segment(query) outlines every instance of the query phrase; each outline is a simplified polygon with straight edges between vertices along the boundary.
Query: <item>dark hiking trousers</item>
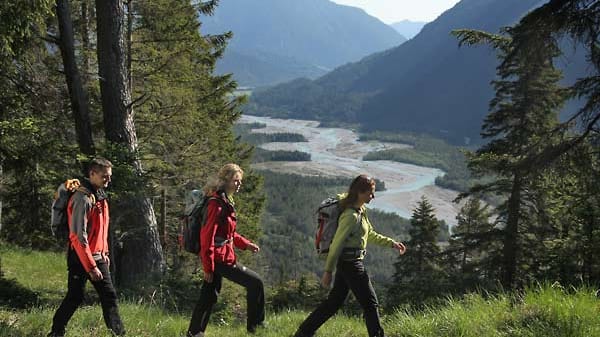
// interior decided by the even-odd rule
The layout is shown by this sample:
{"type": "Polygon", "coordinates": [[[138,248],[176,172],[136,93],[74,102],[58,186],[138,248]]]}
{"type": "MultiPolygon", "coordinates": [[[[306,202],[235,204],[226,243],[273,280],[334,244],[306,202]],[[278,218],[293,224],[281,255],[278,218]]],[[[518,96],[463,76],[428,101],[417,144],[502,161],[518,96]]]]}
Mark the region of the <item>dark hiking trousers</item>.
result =
{"type": "Polygon", "coordinates": [[[370,337],[384,337],[384,332],[380,323],[380,319],[378,311],[378,300],[367,272],[364,267],[363,260],[355,260],[345,261],[340,259],[337,264],[333,286],[327,297],[305,320],[300,326],[295,336],[304,336],[308,337],[313,336],[317,329],[339,310],[347,297],[350,289],[363,309],[363,315],[366,322],[368,333],[370,337]]]}
{"type": "Polygon", "coordinates": [[[213,280],[210,284],[206,282],[202,283],[200,298],[193,312],[187,334],[192,336],[205,331],[211,312],[213,306],[216,302],[221,289],[222,281],[223,277],[246,288],[247,292],[247,327],[248,331],[253,332],[257,326],[263,323],[265,317],[264,300],[264,289],[262,280],[257,273],[239,264],[233,266],[216,263],[213,280]]]}
{"type": "MultiPolygon", "coordinates": [[[[57,335],[63,335],[68,322],[76,310],[82,302],[84,298],[84,291],[86,283],[89,278],[88,274],[84,269],[75,251],[69,248],[67,260],[68,270],[68,290],[66,295],[60,306],[56,312],[53,319],[52,332],[57,335]]],[[[124,335],[125,331],[118,311],[117,300],[117,295],[112,282],[109,269],[107,264],[101,261],[96,261],[97,266],[103,275],[103,279],[98,281],[90,281],[96,290],[99,296],[102,308],[104,320],[106,325],[115,335],[120,336],[124,335]]]]}

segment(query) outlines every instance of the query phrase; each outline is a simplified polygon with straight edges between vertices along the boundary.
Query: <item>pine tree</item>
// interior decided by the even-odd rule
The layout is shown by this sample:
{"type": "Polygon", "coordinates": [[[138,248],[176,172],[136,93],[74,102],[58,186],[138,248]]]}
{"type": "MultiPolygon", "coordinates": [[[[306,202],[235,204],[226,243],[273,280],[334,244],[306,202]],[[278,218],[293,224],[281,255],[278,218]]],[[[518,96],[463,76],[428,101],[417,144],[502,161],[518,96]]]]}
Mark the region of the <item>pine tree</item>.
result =
{"type": "Polygon", "coordinates": [[[50,216],[47,205],[52,193],[48,187],[55,184],[58,174],[65,174],[76,161],[64,161],[73,150],[63,132],[70,121],[62,112],[65,105],[62,93],[64,80],[58,73],[59,59],[43,39],[52,11],[53,1],[38,0],[23,2],[1,2],[0,7],[0,199],[0,205],[3,209],[1,222],[3,238],[19,244],[34,247],[47,247],[52,245],[46,219],[50,216]]]}
{"type": "Polygon", "coordinates": [[[546,209],[548,221],[552,224],[552,231],[545,242],[547,247],[544,277],[553,280],[558,280],[564,285],[596,284],[600,283],[600,224],[598,220],[600,216],[600,200],[597,192],[600,187],[600,165],[597,149],[591,142],[583,141],[566,156],[559,161],[553,174],[551,183],[554,188],[550,189],[547,199],[550,200],[546,209]]]}
{"type": "Polygon", "coordinates": [[[579,125],[575,131],[558,144],[550,144],[537,156],[529,159],[541,164],[550,162],[556,159],[564,153],[572,150],[585,139],[597,137],[600,120],[600,82],[598,78],[600,74],[600,54],[598,50],[598,42],[600,38],[600,2],[593,0],[550,0],[545,4],[532,11],[522,18],[513,35],[514,41],[513,45],[514,53],[510,58],[522,53],[535,52],[535,44],[556,44],[559,40],[568,38],[573,40],[583,47],[590,66],[586,75],[580,78],[570,87],[573,97],[578,97],[583,103],[581,108],[560,126],[564,129],[571,129],[574,121],[578,121],[579,125]]]}
{"type": "Polygon", "coordinates": [[[553,133],[558,123],[557,115],[568,96],[568,92],[558,84],[562,73],[554,67],[553,60],[561,54],[556,43],[542,40],[533,42],[527,50],[514,49],[512,35],[515,28],[505,29],[506,36],[502,36],[475,31],[460,31],[456,33],[460,38],[462,43],[476,43],[487,42],[499,50],[500,65],[497,70],[498,79],[493,82],[497,94],[490,104],[490,112],[484,122],[482,136],[491,140],[469,157],[469,167],[477,176],[492,175],[496,178],[491,183],[477,185],[470,190],[475,193],[490,192],[506,197],[505,201],[498,207],[499,215],[497,219],[502,227],[502,273],[501,284],[508,289],[526,280],[517,278],[523,268],[529,268],[524,264],[523,251],[533,247],[527,247],[524,241],[532,231],[532,220],[526,210],[533,207],[535,193],[531,193],[532,181],[537,181],[544,172],[542,167],[533,166],[532,158],[537,158],[546,147],[558,143],[557,136],[553,133]]]}
{"type": "Polygon", "coordinates": [[[453,285],[453,290],[460,293],[474,290],[481,287],[488,288],[494,284],[498,278],[497,267],[500,261],[500,231],[494,227],[488,204],[484,206],[478,198],[469,198],[456,217],[457,224],[453,229],[449,245],[444,251],[447,261],[445,267],[453,285]]]}
{"type": "Polygon", "coordinates": [[[394,264],[395,270],[393,277],[393,283],[388,289],[390,304],[394,306],[406,302],[418,305],[422,305],[426,301],[443,294],[443,273],[441,263],[441,251],[437,241],[439,233],[439,220],[435,217],[434,210],[427,198],[423,196],[413,212],[411,219],[411,227],[409,231],[410,239],[406,242],[407,252],[394,264]]]}
{"type": "Polygon", "coordinates": [[[229,75],[218,76],[214,74],[216,61],[221,57],[231,33],[226,31],[219,35],[202,35],[202,18],[215,10],[216,0],[196,4],[180,0],[137,1],[132,8],[135,20],[131,34],[131,75],[136,114],[136,124],[140,141],[139,151],[152,185],[166,197],[165,209],[162,213],[163,224],[172,235],[165,240],[171,252],[176,252],[175,230],[179,225],[178,221],[183,205],[185,193],[194,188],[201,188],[206,182],[208,177],[216,172],[224,163],[233,162],[240,163],[246,171],[243,188],[236,198],[239,220],[245,225],[239,227],[240,232],[255,240],[260,236],[259,218],[264,202],[261,178],[249,168],[250,148],[240,143],[233,133],[233,124],[241,114],[241,106],[246,97],[234,95],[236,84],[229,75]]]}

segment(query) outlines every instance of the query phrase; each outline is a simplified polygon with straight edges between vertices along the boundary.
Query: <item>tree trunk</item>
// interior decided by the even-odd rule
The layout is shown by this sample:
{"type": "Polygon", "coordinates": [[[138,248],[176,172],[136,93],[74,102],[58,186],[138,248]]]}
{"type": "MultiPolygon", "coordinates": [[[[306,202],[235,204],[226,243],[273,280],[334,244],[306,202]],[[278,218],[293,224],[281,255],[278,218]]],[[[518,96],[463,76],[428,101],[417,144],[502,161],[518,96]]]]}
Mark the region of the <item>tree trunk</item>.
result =
{"type": "Polygon", "coordinates": [[[127,3],[127,35],[126,33],[127,39],[127,75],[129,80],[128,84],[130,89],[133,88],[132,64],[132,49],[133,23],[134,19],[133,10],[133,0],[128,0],[127,3]]]}
{"type": "MultiPolygon", "coordinates": [[[[461,270],[464,274],[465,273],[467,257],[467,243],[465,238],[463,238],[463,253],[461,261],[461,270]]],[[[472,220],[469,214],[469,218],[467,219],[465,233],[467,233],[467,236],[470,236],[471,232],[471,230],[470,225],[472,220]]]]}
{"type": "MultiPolygon", "coordinates": [[[[0,199],[0,234],[2,231],[2,210],[3,206],[2,199],[0,199]]],[[[1,161],[0,164],[0,187],[3,183],[3,167],[1,161]]],[[[0,275],[1,277],[1,273],[0,275]]]]}
{"type": "MultiPolygon", "coordinates": [[[[142,166],[137,154],[137,138],[135,129],[131,104],[131,93],[128,85],[124,33],[125,12],[122,0],[96,0],[97,34],[97,49],[105,133],[106,137],[109,142],[123,146],[132,156],[131,164],[138,176],[142,174],[142,166]]],[[[120,252],[118,279],[120,284],[126,287],[133,287],[149,277],[159,276],[164,268],[164,262],[158,234],[155,212],[149,198],[133,193],[130,197],[124,196],[116,206],[112,212],[115,225],[122,230],[122,248],[120,252]]]]}
{"type": "Polygon", "coordinates": [[[505,229],[503,253],[504,258],[503,267],[502,286],[506,289],[511,289],[514,285],[514,280],[516,271],[518,242],[518,227],[520,216],[520,200],[522,185],[522,178],[518,172],[514,177],[510,195],[508,201],[507,214],[507,224],[505,229]]]}
{"type": "Polygon", "coordinates": [[[593,236],[595,227],[594,222],[594,212],[590,212],[590,216],[584,217],[583,231],[584,233],[582,271],[582,280],[588,284],[593,284],[593,270],[592,266],[594,261],[594,234],[593,236]]]}
{"type": "Polygon", "coordinates": [[[164,188],[161,192],[161,206],[160,213],[161,211],[160,222],[160,226],[162,233],[162,244],[163,248],[165,251],[165,260],[169,246],[168,248],[168,242],[169,240],[168,235],[168,231],[166,221],[167,202],[166,197],[166,191],[164,188]]]}
{"type": "Polygon", "coordinates": [[[90,37],[90,23],[93,18],[93,6],[89,6],[89,0],[83,0],[81,3],[81,37],[83,50],[82,53],[83,58],[82,65],[82,77],[84,88],[88,88],[90,83],[91,65],[90,55],[91,50],[90,37]]]}
{"type": "Polygon", "coordinates": [[[75,122],[75,126],[78,144],[81,152],[87,155],[95,155],[94,143],[92,136],[89,112],[88,98],[83,86],[75,58],[74,39],[73,25],[68,0],[56,0],[56,11],[58,20],[60,35],[60,48],[63,61],[64,69],[71,105],[73,115],[75,122]]]}

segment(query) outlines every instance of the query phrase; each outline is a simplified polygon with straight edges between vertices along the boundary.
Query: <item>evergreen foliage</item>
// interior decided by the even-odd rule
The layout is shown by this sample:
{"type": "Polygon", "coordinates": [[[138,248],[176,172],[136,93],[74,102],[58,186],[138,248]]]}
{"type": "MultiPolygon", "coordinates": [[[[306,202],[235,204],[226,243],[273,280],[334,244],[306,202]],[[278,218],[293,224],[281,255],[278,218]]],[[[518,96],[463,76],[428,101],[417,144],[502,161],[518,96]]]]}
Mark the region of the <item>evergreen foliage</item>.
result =
{"type": "Polygon", "coordinates": [[[497,179],[484,185],[480,184],[473,187],[470,191],[481,193],[492,192],[507,197],[499,207],[499,215],[497,221],[503,224],[502,235],[502,286],[509,288],[527,281],[518,277],[522,270],[532,268],[525,256],[531,247],[528,243],[534,244],[538,239],[534,230],[534,220],[529,215],[535,214],[536,193],[535,182],[543,178],[544,172],[541,167],[536,167],[523,165],[528,159],[539,154],[545,146],[556,144],[557,140],[551,133],[558,123],[558,113],[566,100],[568,92],[558,84],[563,74],[553,66],[554,59],[560,55],[560,51],[555,43],[551,43],[541,40],[530,46],[528,50],[513,54],[515,50],[511,47],[512,37],[512,29],[506,29],[506,36],[494,35],[482,32],[471,31],[456,32],[463,43],[473,43],[477,41],[485,41],[500,51],[500,57],[503,61],[498,68],[498,80],[494,81],[496,96],[490,103],[491,112],[484,121],[482,136],[491,140],[469,157],[469,166],[478,177],[483,174],[494,175],[497,179]],[[510,58],[505,56],[514,55],[510,58]]]}
{"type": "Polygon", "coordinates": [[[410,303],[418,306],[444,293],[444,274],[442,268],[441,249],[438,243],[438,237],[440,230],[440,223],[434,214],[434,208],[424,195],[414,210],[410,220],[411,226],[408,233],[410,238],[406,243],[407,251],[404,255],[399,257],[394,265],[395,271],[393,276],[394,282],[388,289],[388,305],[406,303],[410,303]]]}
{"type": "MultiPolygon", "coordinates": [[[[128,3],[128,66],[138,147],[135,154],[105,142],[97,77],[93,76],[98,70],[95,60],[95,11],[91,0],[72,1],[71,8],[77,59],[89,98],[92,129],[98,152],[114,162],[114,180],[110,190],[113,205],[130,195],[159,196],[152,198],[157,212],[162,243],[173,263],[177,260],[176,233],[186,191],[199,187],[226,162],[238,162],[246,171],[244,189],[237,199],[241,220],[247,225],[240,228],[243,233],[256,240],[260,234],[258,219],[263,203],[261,179],[249,167],[251,148],[237,141],[231,129],[239,114],[244,98],[232,95],[237,85],[227,76],[216,76],[212,74],[217,59],[222,53],[230,34],[219,36],[200,35],[198,13],[210,13],[217,2],[212,1],[193,4],[185,1],[132,1],[128,3]],[[141,173],[131,165],[132,159],[139,158],[144,169],[141,173]]],[[[2,59],[1,74],[6,80],[0,81],[0,132],[2,136],[0,147],[2,217],[0,235],[9,241],[35,247],[54,247],[48,224],[52,193],[65,178],[80,177],[80,163],[88,157],[79,155],[64,77],[59,72],[62,66],[56,43],[57,26],[50,10],[50,2],[36,1],[35,6],[7,4],[0,7],[8,31],[2,31],[2,40],[12,43],[2,50],[13,53],[2,59]],[[18,26],[23,18],[32,18],[26,25],[18,26]],[[7,20],[15,17],[14,26],[7,20]],[[8,28],[14,29],[11,38],[8,28]]],[[[126,230],[113,223],[114,239],[121,239],[126,230]]]]}
{"type": "Polygon", "coordinates": [[[61,85],[61,76],[57,72],[60,62],[55,52],[44,43],[40,36],[47,28],[46,19],[52,15],[50,1],[34,1],[32,2],[4,2],[0,7],[0,97],[0,205],[2,209],[0,223],[0,235],[9,238],[26,246],[45,246],[53,244],[46,219],[50,219],[49,206],[51,192],[59,184],[57,177],[68,172],[78,174],[78,169],[74,154],[76,150],[70,143],[70,128],[64,128],[72,123],[65,113],[66,102],[64,89],[61,85]]]}
{"type": "Polygon", "coordinates": [[[272,151],[256,148],[254,154],[253,159],[253,163],[256,163],[272,161],[311,161],[311,154],[299,151],[286,151],[282,150],[272,151]]]}
{"type": "Polygon", "coordinates": [[[242,136],[242,140],[251,144],[255,145],[274,142],[307,142],[307,139],[303,135],[291,133],[252,133],[242,136]]]}
{"type": "Polygon", "coordinates": [[[444,250],[445,268],[446,272],[449,277],[449,283],[453,285],[451,291],[458,294],[466,293],[480,289],[494,289],[497,285],[496,283],[500,276],[497,267],[501,261],[500,229],[495,228],[489,205],[483,205],[478,198],[469,198],[457,216],[457,225],[452,228],[452,233],[448,247],[444,250]]]}

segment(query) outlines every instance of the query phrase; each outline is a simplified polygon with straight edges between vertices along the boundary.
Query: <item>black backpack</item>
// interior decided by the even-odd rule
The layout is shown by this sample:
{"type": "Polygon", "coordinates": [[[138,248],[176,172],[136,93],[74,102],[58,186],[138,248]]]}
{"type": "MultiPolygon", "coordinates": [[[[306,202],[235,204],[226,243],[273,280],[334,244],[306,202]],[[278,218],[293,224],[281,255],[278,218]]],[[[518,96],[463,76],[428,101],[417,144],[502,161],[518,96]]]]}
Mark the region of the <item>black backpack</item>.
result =
{"type": "Polygon", "coordinates": [[[90,199],[93,205],[95,202],[95,195],[89,190],[82,185],[78,179],[68,179],[58,187],[55,193],[52,205],[50,227],[53,235],[60,244],[68,241],[70,232],[68,222],[68,217],[67,213],[68,203],[73,194],[78,191],[83,193],[90,199]]]}
{"type": "Polygon", "coordinates": [[[182,224],[180,228],[179,239],[180,248],[192,254],[198,255],[200,251],[200,232],[206,221],[208,201],[212,199],[221,200],[218,198],[205,195],[201,190],[193,190],[188,194],[182,224]]]}

